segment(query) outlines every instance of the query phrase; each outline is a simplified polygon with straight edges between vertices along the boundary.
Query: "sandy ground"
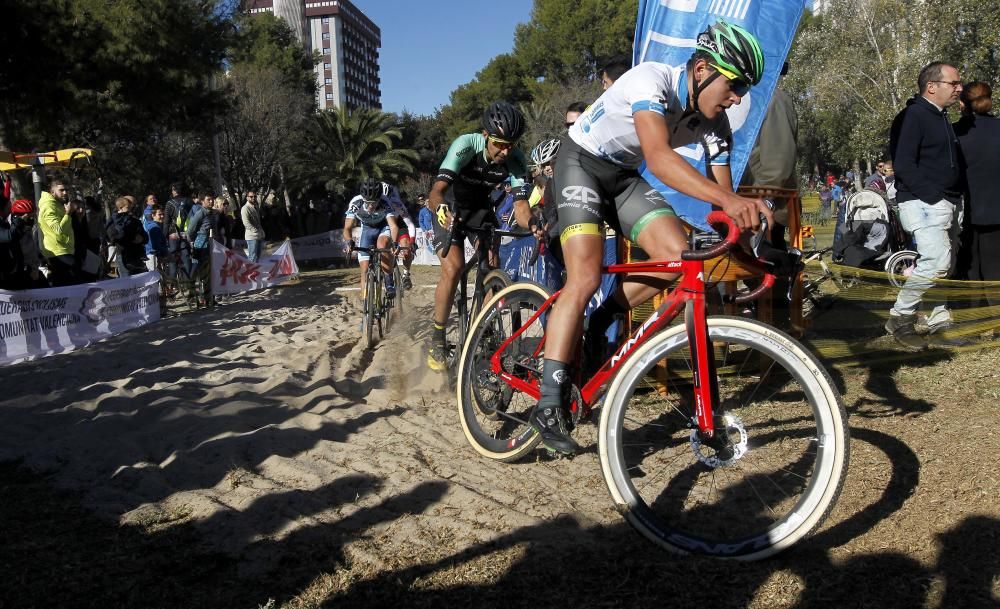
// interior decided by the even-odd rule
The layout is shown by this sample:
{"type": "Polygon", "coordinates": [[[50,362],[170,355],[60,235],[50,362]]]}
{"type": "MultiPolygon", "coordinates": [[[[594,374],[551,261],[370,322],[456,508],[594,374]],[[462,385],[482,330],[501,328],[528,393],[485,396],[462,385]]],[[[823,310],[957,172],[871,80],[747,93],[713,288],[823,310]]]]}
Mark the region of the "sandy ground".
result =
{"type": "MultiPolygon", "coordinates": [[[[447,382],[423,364],[435,271],[423,268],[400,322],[372,352],[359,346],[360,315],[352,276],[342,271],[307,274],[301,284],[236,298],[214,310],[173,317],[78,352],[6,368],[0,412],[0,461],[18,461],[27,471],[44,472],[46,485],[77,500],[87,518],[146,536],[183,527],[199,553],[230,556],[245,592],[215,606],[252,606],[273,600],[293,606],[379,606],[386,599],[412,606],[473,601],[482,606],[568,605],[587,606],[661,606],[671,598],[713,600],[721,606],[789,607],[796,606],[1000,607],[1000,507],[1000,475],[996,474],[998,380],[995,351],[963,354],[887,371],[852,370],[837,374],[853,419],[853,462],[843,498],[825,529],[801,548],[751,568],[666,555],[633,533],[610,507],[596,452],[596,425],[582,425],[576,434],[587,450],[574,460],[537,459],[509,466],[480,458],[466,443],[447,382]],[[886,589],[895,589],[897,597],[882,603],[886,589]],[[491,595],[514,587],[514,597],[491,595]],[[551,581],[538,593],[535,581],[551,581]]],[[[26,577],[23,589],[34,602],[22,605],[13,597],[4,606],[43,606],[45,593],[26,577]]],[[[0,590],[17,595],[17,582],[0,590]]]]}

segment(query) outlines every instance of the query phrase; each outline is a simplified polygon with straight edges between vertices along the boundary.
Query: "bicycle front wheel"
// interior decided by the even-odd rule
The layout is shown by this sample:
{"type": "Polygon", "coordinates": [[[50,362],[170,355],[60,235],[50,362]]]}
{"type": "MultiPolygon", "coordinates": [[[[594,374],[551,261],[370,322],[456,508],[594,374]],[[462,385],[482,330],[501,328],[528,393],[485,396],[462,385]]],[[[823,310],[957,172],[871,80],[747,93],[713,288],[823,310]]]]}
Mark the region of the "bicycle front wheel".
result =
{"type": "Polygon", "coordinates": [[[516,461],[531,452],[541,440],[528,423],[528,417],[536,402],[535,398],[515,389],[492,369],[491,358],[507,339],[523,328],[523,332],[505,349],[500,358],[503,372],[530,383],[538,383],[543,355],[540,347],[544,332],[544,315],[527,325],[533,315],[550,295],[541,285],[528,283],[517,283],[499,292],[485,304],[472,326],[459,363],[457,389],[457,399],[460,420],[467,439],[475,450],[483,456],[503,462],[516,461]]]}
{"type": "Polygon", "coordinates": [[[717,432],[714,440],[703,439],[697,429],[691,367],[692,356],[685,325],[677,325],[653,337],[629,358],[609,389],[601,417],[599,450],[604,477],[615,504],[631,525],[649,539],[672,551],[751,560],[763,558],[784,550],[816,528],[830,512],[843,486],[850,448],[845,411],[825,369],[803,346],[786,334],[752,319],[719,316],[708,318],[708,330],[716,360],[719,400],[713,405],[717,432]]]}
{"type": "Polygon", "coordinates": [[[373,273],[368,274],[366,286],[366,297],[364,303],[364,317],[363,326],[364,338],[366,347],[370,349],[374,347],[376,341],[374,330],[377,314],[376,310],[380,297],[378,289],[378,282],[373,273]]]}
{"type": "Polygon", "coordinates": [[[393,305],[397,318],[397,322],[401,318],[404,311],[403,307],[404,303],[404,298],[406,291],[404,288],[402,271],[398,263],[394,267],[394,280],[396,296],[393,305]]]}

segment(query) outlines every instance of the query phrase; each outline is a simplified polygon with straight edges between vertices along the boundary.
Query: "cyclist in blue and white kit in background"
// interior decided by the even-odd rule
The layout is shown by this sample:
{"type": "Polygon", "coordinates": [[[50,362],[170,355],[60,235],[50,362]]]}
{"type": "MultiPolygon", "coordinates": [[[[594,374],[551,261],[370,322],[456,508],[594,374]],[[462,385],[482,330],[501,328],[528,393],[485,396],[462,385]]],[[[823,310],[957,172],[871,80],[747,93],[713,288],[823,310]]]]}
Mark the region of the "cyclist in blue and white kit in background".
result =
{"type": "MultiPolygon", "coordinates": [[[[721,20],[697,37],[696,49],[686,65],[672,66],[654,62],[641,63],[625,73],[575,122],[561,146],[552,185],[553,203],[558,205],[558,228],[568,277],[548,321],[540,399],[529,420],[549,450],[571,455],[580,448],[569,435],[565,414],[570,401],[571,378],[569,371],[583,328],[583,312],[600,283],[605,221],[643,249],[651,260],[679,260],[688,243],[683,225],[665,198],[642,178],[638,171],[642,163],[666,185],[689,196],[722,208],[742,230],[760,227],[759,213],[770,216],[770,211],[761,200],[751,200],[734,195],[729,164],[731,133],[725,112],[761,80],[765,61],[758,42],[750,32],[721,20]],[[680,155],[701,157],[706,163],[704,176],[680,155]]],[[[591,329],[662,291],[676,274],[629,274],[604,305],[591,316],[591,329]]]]}
{"type": "Polygon", "coordinates": [[[405,248],[401,255],[403,263],[402,278],[402,288],[408,290],[412,288],[412,283],[410,271],[414,254],[412,247],[416,234],[415,226],[408,209],[402,199],[397,188],[385,182],[381,183],[383,197],[388,203],[397,221],[399,232],[398,237],[394,240],[401,248],[405,248]],[[402,224],[398,224],[401,219],[402,224]]]}
{"type": "MultiPolygon", "coordinates": [[[[354,197],[349,203],[345,217],[345,225],[343,231],[345,250],[349,253],[354,250],[355,244],[352,238],[352,230],[356,223],[361,224],[362,230],[358,246],[366,248],[376,247],[387,248],[398,241],[399,225],[389,202],[383,194],[383,185],[373,178],[369,178],[361,185],[360,194],[354,197]]],[[[383,253],[381,257],[381,265],[386,272],[385,277],[386,297],[393,298],[395,291],[393,275],[390,271],[392,258],[390,253],[383,253]]],[[[359,251],[361,299],[366,298],[366,277],[370,255],[359,251]]]]}

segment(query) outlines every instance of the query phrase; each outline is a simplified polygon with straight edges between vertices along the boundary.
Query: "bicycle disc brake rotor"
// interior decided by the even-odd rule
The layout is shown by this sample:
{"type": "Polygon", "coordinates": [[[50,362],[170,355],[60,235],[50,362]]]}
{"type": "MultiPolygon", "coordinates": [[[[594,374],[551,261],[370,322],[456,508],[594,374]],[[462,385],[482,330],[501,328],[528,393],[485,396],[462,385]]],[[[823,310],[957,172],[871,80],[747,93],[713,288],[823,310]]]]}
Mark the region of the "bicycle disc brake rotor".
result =
{"type": "Polygon", "coordinates": [[[726,414],[723,418],[726,439],[721,441],[725,444],[724,451],[712,446],[716,441],[709,442],[701,439],[699,430],[695,429],[691,432],[690,439],[694,455],[701,462],[711,468],[727,467],[733,465],[747,453],[748,437],[745,426],[739,418],[732,415],[726,414]],[[732,442],[732,438],[739,436],[738,442],[732,442]]]}

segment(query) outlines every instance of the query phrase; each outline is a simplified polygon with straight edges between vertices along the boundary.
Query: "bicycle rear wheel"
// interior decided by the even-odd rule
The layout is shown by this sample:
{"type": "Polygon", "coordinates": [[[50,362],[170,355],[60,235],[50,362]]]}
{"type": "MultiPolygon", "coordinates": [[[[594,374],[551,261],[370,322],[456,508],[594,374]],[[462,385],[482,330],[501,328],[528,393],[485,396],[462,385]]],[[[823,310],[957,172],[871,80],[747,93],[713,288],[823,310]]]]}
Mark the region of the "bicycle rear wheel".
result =
{"type": "MultiPolygon", "coordinates": [[[[507,339],[525,325],[550,295],[541,285],[521,282],[502,290],[486,303],[472,326],[469,339],[464,346],[458,368],[457,397],[459,416],[465,434],[473,448],[483,456],[503,462],[516,461],[531,452],[541,440],[528,423],[528,417],[536,402],[534,397],[516,390],[491,369],[491,357],[507,339]]],[[[537,383],[543,355],[539,348],[544,332],[544,314],[524,330],[500,356],[503,372],[523,380],[537,383]]]]}
{"type": "Polygon", "coordinates": [[[674,326],[654,337],[631,356],[610,387],[601,418],[599,448],[604,479],[621,514],[643,535],[669,550],[749,560],[763,558],[787,548],[816,528],[830,512],[843,486],[849,454],[847,419],[839,397],[822,365],[794,339],[758,321],[718,316],[707,320],[715,357],[720,398],[713,411],[718,422],[715,441],[703,441],[697,431],[691,381],[691,353],[685,325],[674,326]]]}

